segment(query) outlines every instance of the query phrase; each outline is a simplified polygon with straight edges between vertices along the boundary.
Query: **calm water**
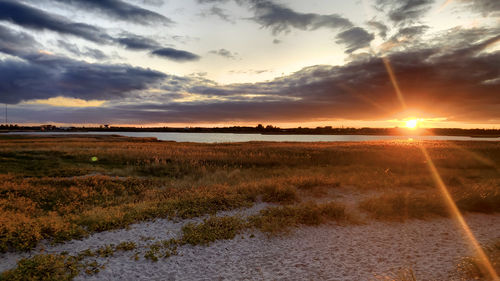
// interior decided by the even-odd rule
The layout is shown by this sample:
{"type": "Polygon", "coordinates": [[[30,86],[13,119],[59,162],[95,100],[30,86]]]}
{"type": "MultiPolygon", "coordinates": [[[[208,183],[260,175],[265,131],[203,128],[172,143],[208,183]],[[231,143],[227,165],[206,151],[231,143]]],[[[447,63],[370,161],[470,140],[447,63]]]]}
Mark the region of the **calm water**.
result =
{"type": "Polygon", "coordinates": [[[52,135],[80,134],[89,135],[119,135],[131,137],[155,137],[159,140],[169,141],[186,142],[212,143],[231,142],[265,141],[288,142],[313,142],[324,141],[328,142],[349,141],[357,142],[362,141],[393,140],[406,140],[410,139],[417,140],[447,140],[470,141],[500,141],[500,138],[476,138],[460,136],[385,136],[363,135],[272,135],[250,134],[214,133],[197,133],[143,132],[58,132],[54,133],[50,132],[21,132],[13,134],[52,135]]]}

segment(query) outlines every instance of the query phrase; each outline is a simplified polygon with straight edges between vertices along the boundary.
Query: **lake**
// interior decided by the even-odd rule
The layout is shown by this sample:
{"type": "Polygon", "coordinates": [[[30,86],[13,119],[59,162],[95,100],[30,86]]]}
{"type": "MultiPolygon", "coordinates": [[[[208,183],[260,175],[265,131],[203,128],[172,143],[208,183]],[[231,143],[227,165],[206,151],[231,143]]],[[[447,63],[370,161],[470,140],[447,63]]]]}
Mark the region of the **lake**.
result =
{"type": "Polygon", "coordinates": [[[440,140],[444,141],[448,140],[453,141],[500,141],[500,138],[492,138],[484,137],[480,138],[463,136],[395,136],[373,135],[280,135],[245,134],[223,133],[193,133],[171,132],[17,132],[10,134],[37,135],[66,135],[70,134],[85,135],[120,135],[130,137],[154,137],[160,140],[166,141],[187,142],[210,143],[237,142],[260,141],[291,142],[338,142],[342,141],[353,142],[365,141],[392,140],[440,140]]]}

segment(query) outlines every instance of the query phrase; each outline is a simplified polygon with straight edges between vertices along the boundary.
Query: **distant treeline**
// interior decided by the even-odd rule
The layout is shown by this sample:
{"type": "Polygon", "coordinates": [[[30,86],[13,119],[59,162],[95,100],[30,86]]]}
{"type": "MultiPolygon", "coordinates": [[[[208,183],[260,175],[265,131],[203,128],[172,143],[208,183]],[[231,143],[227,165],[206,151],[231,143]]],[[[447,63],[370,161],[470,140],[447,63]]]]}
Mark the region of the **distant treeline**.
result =
{"type": "Polygon", "coordinates": [[[275,134],[288,134],[341,135],[406,135],[410,134],[423,135],[465,136],[478,136],[500,137],[500,129],[471,129],[449,128],[434,128],[418,129],[410,131],[409,129],[396,127],[394,128],[352,128],[348,127],[344,128],[335,128],[330,126],[311,128],[281,128],[270,125],[264,126],[260,124],[255,127],[243,126],[221,127],[205,128],[207,127],[186,127],[182,128],[168,127],[128,127],[104,125],[97,127],[59,127],[51,125],[32,126],[12,125],[0,125],[0,132],[33,131],[68,132],[177,132],[200,133],[244,133],[275,134]]]}

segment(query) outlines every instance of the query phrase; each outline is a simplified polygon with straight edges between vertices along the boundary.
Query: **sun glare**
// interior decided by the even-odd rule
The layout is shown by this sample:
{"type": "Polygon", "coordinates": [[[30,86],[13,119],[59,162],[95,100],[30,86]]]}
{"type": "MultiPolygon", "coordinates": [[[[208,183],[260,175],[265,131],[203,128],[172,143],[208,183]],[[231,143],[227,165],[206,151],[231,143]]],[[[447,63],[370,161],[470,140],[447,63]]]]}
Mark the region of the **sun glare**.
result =
{"type": "Polygon", "coordinates": [[[407,120],[405,124],[406,128],[411,129],[416,129],[419,124],[419,119],[409,119],[411,120],[407,120]]]}

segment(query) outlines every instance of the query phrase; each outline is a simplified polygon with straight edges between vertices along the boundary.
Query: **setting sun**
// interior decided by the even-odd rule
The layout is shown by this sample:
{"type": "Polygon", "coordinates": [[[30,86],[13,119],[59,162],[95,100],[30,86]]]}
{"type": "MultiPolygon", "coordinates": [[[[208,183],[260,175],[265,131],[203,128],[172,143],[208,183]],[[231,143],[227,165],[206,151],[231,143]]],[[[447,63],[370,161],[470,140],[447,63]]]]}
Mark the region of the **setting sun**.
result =
{"type": "Polygon", "coordinates": [[[410,129],[414,129],[417,128],[417,127],[419,123],[419,119],[411,119],[407,121],[406,120],[405,126],[410,129]]]}

